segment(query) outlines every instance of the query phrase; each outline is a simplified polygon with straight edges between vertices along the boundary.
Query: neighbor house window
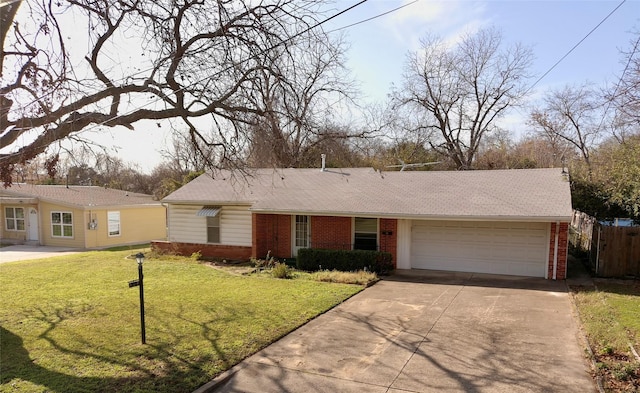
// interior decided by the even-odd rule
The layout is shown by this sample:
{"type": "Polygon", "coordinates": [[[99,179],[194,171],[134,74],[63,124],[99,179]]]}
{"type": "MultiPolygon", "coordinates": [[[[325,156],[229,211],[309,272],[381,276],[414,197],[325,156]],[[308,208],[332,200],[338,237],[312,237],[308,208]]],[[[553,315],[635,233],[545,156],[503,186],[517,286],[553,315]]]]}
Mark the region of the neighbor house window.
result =
{"type": "Polygon", "coordinates": [[[120,223],[120,212],[118,211],[110,211],[107,213],[108,217],[108,235],[111,236],[120,236],[121,232],[120,223]]]}
{"type": "Polygon", "coordinates": [[[73,237],[73,216],[71,212],[51,212],[52,236],[55,237],[66,237],[70,238],[73,237]]]}
{"type": "Polygon", "coordinates": [[[377,250],[377,243],[378,223],[376,218],[360,218],[356,217],[354,221],[354,249],[365,250],[377,250]]]}
{"type": "Polygon", "coordinates": [[[207,243],[220,243],[220,215],[206,217],[207,223],[207,243]]]}
{"type": "Polygon", "coordinates": [[[6,229],[9,231],[25,231],[25,222],[24,209],[19,207],[5,207],[5,217],[6,229]]]}

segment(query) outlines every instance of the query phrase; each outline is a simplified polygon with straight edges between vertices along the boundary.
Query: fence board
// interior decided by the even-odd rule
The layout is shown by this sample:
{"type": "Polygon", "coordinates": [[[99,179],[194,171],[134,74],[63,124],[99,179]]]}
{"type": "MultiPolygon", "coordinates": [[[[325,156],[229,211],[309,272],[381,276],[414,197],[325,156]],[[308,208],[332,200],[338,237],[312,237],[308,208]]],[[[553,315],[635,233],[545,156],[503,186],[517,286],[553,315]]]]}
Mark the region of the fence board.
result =
{"type": "Polygon", "coordinates": [[[640,276],[640,227],[621,227],[603,226],[595,223],[592,238],[592,258],[595,258],[595,269],[598,276],[609,277],[640,276]]]}

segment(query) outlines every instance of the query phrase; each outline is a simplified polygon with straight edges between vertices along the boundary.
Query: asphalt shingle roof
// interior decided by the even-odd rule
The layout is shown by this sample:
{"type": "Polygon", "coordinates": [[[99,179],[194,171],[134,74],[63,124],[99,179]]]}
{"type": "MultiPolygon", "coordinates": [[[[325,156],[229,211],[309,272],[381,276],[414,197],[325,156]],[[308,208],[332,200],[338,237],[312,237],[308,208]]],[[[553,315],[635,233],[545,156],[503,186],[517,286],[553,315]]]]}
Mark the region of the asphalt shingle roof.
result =
{"type": "Polygon", "coordinates": [[[36,185],[17,183],[19,184],[13,184],[10,188],[0,189],[0,195],[15,197],[27,197],[38,198],[45,201],[80,207],[141,205],[150,204],[159,204],[159,201],[154,201],[151,195],[129,192],[121,190],[111,189],[95,186],[75,186],[55,185],[36,185]]]}
{"type": "Polygon", "coordinates": [[[202,175],[168,196],[162,201],[172,203],[233,204],[249,204],[252,211],[261,212],[346,215],[359,215],[415,218],[496,219],[568,220],[571,215],[571,200],[569,184],[558,168],[540,169],[474,171],[424,171],[380,172],[370,168],[327,169],[324,173],[319,169],[290,169],[259,169],[245,177],[228,172],[222,172],[202,175]]]}

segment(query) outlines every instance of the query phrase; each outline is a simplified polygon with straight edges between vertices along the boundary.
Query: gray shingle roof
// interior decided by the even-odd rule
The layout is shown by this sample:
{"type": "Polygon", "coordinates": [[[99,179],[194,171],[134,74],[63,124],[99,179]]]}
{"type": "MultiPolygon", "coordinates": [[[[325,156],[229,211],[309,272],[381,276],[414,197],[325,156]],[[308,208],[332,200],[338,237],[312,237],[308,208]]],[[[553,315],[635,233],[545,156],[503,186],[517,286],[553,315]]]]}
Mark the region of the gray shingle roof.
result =
{"type": "Polygon", "coordinates": [[[67,187],[63,185],[40,185],[22,184],[13,184],[10,188],[4,189],[0,189],[0,195],[12,197],[33,197],[45,201],[71,206],[85,207],[142,205],[151,204],[157,205],[161,202],[154,201],[152,196],[149,195],[105,188],[96,186],[71,186],[67,187]]]}
{"type": "Polygon", "coordinates": [[[329,169],[323,172],[318,169],[259,169],[245,178],[228,172],[202,175],[165,198],[163,202],[176,203],[227,204],[250,204],[252,211],[261,212],[331,215],[360,215],[365,216],[446,219],[569,220],[571,216],[571,200],[569,184],[558,168],[541,169],[475,171],[426,171],[380,172],[370,168],[349,168],[345,169],[329,169]]]}

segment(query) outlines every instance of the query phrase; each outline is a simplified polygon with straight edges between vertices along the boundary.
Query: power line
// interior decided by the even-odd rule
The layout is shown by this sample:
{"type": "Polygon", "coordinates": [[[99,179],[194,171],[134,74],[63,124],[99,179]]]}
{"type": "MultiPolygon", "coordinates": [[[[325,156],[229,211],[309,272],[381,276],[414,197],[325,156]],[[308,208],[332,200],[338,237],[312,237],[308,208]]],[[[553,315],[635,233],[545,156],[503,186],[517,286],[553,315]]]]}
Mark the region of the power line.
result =
{"type": "Polygon", "coordinates": [[[610,108],[612,103],[616,96],[619,88],[621,84],[636,53],[640,44],[640,34],[635,43],[631,53],[630,53],[626,64],[622,73],[619,77],[613,92],[610,99],[608,100],[607,105],[603,113],[602,118],[596,130],[596,132],[600,130],[606,118],[606,116],[610,108]]]}
{"type": "MultiPolygon", "coordinates": [[[[229,66],[211,75],[208,75],[195,81],[189,85],[180,88],[171,92],[173,94],[183,91],[193,85],[207,79],[214,78],[221,75],[225,72],[234,68],[238,65],[246,62],[254,58],[278,47],[286,44],[314,29],[347,12],[367,2],[369,0],[362,0],[357,3],[311,26],[299,32],[294,35],[275,44],[268,48],[264,49],[257,53],[247,58],[229,66]]],[[[148,105],[156,103],[162,100],[162,97],[156,97],[155,99],[141,106],[138,106],[125,113],[117,115],[84,129],[83,131],[89,131],[119,118],[130,114],[148,105]]],[[[101,110],[105,108],[97,108],[101,110]]]]}
{"type": "Polygon", "coordinates": [[[334,32],[352,27],[381,17],[397,11],[403,8],[407,7],[416,3],[421,0],[415,0],[411,2],[400,6],[385,12],[378,14],[374,16],[354,23],[334,29],[327,32],[327,34],[333,33],[334,32]]]}
{"type": "Polygon", "coordinates": [[[626,2],[626,0],[622,0],[619,4],[592,29],[577,43],[566,53],[552,66],[540,77],[526,90],[524,94],[526,94],[530,91],[557,66],[567,57],[580,45],[610,17],[613,14],[626,2]]]}

